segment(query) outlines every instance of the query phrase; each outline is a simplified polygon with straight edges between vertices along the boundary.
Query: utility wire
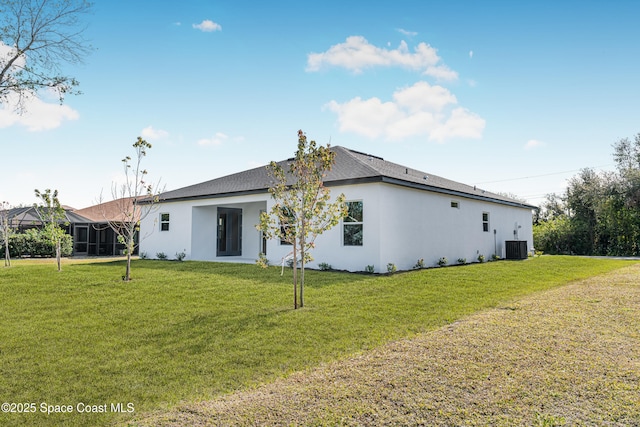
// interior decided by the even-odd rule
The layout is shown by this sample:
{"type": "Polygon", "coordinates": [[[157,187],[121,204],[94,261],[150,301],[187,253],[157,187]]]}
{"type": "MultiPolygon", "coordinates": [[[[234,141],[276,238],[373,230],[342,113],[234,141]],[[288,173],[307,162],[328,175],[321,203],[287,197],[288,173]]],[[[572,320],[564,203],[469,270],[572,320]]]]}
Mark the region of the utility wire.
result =
{"type": "Polygon", "coordinates": [[[536,178],[564,174],[568,173],[577,172],[584,169],[597,169],[612,166],[615,164],[608,164],[606,165],[597,166],[589,168],[583,168],[572,170],[545,174],[530,176],[515,178],[506,179],[491,181],[480,182],[475,184],[476,185],[488,184],[520,180],[536,178]]]}

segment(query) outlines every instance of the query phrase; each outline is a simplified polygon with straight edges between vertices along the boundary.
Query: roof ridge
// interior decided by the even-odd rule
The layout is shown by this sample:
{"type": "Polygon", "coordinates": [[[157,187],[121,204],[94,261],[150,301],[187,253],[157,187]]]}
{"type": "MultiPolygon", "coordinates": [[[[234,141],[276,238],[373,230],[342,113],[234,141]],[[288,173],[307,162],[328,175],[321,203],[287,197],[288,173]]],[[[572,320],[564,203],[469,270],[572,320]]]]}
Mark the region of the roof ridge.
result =
{"type": "MultiPolygon", "coordinates": [[[[480,192],[473,186],[445,178],[417,169],[386,160],[381,157],[361,152],[337,145],[329,147],[336,156],[336,162],[326,174],[324,181],[326,185],[346,185],[362,182],[384,182],[464,197],[489,199],[499,203],[522,203],[501,195],[489,192],[480,192]]],[[[195,198],[222,197],[244,194],[266,193],[272,183],[267,170],[263,165],[254,168],[234,173],[185,187],[163,192],[159,197],[161,201],[175,201],[195,198]]],[[[282,160],[276,163],[283,165],[287,164],[288,160],[282,160]]]]}
{"type": "Polygon", "coordinates": [[[383,172],[377,168],[361,159],[360,156],[366,156],[372,159],[376,159],[384,162],[388,162],[381,157],[361,152],[344,147],[340,146],[337,146],[332,148],[338,148],[342,150],[357,162],[364,166],[370,171],[375,174],[383,175],[383,172]]]}

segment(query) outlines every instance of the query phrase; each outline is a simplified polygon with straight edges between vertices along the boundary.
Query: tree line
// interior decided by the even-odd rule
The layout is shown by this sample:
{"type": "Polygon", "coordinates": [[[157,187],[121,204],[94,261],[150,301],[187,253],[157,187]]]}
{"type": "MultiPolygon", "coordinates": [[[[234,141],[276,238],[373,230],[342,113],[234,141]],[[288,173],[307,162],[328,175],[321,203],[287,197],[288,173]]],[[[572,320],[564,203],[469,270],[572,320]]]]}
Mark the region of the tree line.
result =
{"type": "Polygon", "coordinates": [[[564,194],[549,194],[534,217],[534,243],[536,249],[552,254],[598,255],[611,256],[640,256],[640,132],[633,138],[622,138],[613,144],[613,157],[616,167],[615,171],[598,172],[591,168],[582,169],[578,174],[570,179],[564,194]]]}

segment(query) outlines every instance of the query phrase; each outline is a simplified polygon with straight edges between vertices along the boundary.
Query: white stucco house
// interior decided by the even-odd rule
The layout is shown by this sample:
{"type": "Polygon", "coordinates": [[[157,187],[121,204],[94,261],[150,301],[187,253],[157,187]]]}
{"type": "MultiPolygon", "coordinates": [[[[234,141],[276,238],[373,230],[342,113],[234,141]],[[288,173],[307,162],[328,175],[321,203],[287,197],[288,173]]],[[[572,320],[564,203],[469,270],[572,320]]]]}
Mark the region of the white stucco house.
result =
{"type": "MultiPolygon", "coordinates": [[[[434,266],[442,256],[455,264],[460,257],[474,263],[481,253],[488,259],[494,254],[505,258],[507,241],[519,241],[529,249],[533,250],[532,211],[535,207],[506,197],[399,165],[375,156],[337,146],[331,148],[336,154],[336,163],[323,181],[334,197],[344,192],[350,211],[350,218],[317,238],[311,268],[325,262],[335,269],[362,271],[373,265],[376,272],[386,272],[387,264],[394,263],[399,270],[410,269],[422,258],[426,266],[434,266]]],[[[267,190],[273,182],[264,166],[160,194],[155,213],[142,220],[140,252],[151,258],[162,252],[170,258],[184,251],[188,260],[200,260],[253,263],[263,252],[272,264],[279,264],[292,247],[274,239],[266,240],[255,227],[261,211],[269,211],[274,202],[267,190]]]]}

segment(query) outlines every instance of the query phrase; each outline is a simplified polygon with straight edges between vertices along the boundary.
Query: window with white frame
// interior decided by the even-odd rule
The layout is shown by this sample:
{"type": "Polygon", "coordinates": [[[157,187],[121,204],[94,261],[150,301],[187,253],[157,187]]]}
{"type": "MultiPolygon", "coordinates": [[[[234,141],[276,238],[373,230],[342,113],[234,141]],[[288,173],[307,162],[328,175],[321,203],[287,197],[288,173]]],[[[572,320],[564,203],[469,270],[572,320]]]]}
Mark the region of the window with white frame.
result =
{"type": "Polygon", "coordinates": [[[348,215],[343,220],[343,246],[363,246],[363,201],[350,201],[346,202],[348,210],[348,215]]]}
{"type": "Polygon", "coordinates": [[[483,212],[482,215],[482,222],[483,232],[489,232],[490,227],[489,224],[489,213],[487,212],[483,212]]]}
{"type": "Polygon", "coordinates": [[[169,231],[170,219],[170,214],[168,213],[161,213],[160,216],[160,231],[169,231]]]}

